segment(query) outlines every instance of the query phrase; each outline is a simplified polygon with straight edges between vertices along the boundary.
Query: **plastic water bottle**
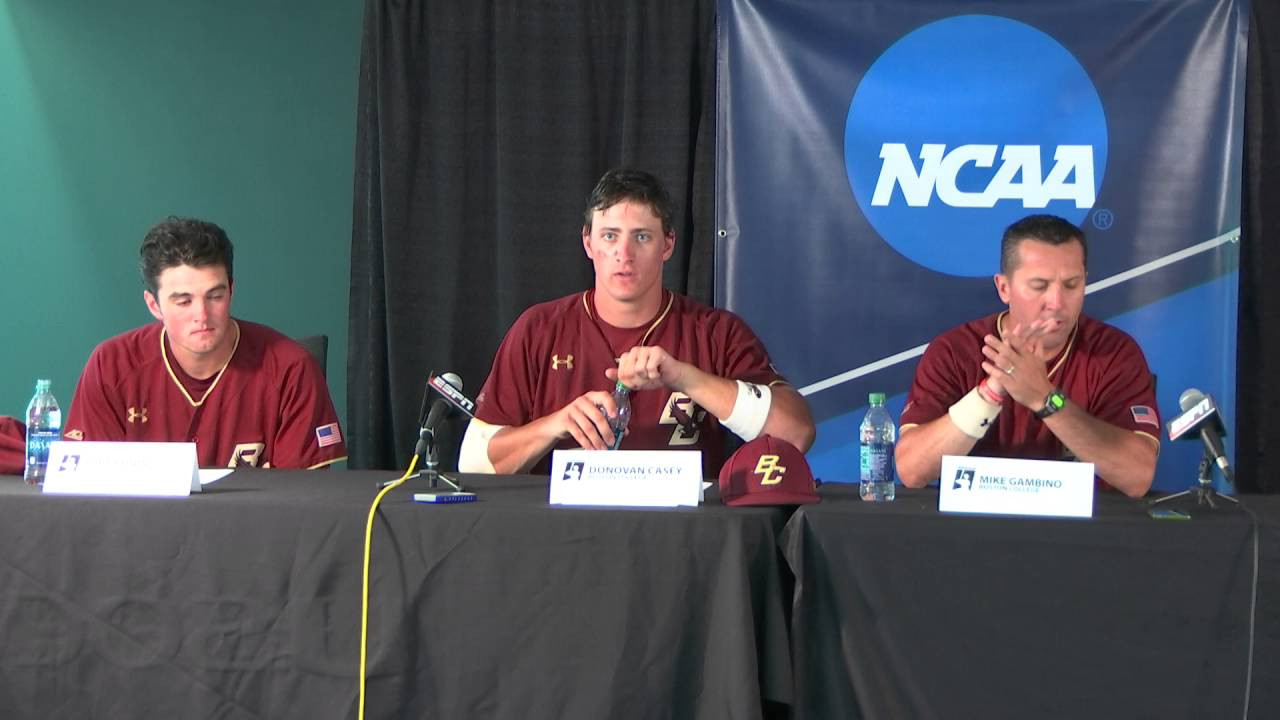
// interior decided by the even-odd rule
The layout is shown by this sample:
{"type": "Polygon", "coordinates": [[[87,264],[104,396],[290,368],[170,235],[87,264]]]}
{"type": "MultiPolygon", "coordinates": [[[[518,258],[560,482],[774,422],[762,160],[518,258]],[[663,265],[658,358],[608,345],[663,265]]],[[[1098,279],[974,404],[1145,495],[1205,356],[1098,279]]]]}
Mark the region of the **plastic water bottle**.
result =
{"type": "Polygon", "coordinates": [[[609,421],[610,427],[615,437],[611,450],[617,450],[620,446],[631,416],[630,389],[620,381],[616,381],[612,397],[617,410],[616,416],[609,421]]]}
{"type": "Polygon", "coordinates": [[[884,405],[886,396],[882,393],[870,393],[869,398],[869,409],[860,426],[860,495],[863,501],[878,502],[892,501],[895,497],[894,447],[896,439],[896,427],[884,405]]]}
{"type": "Polygon", "coordinates": [[[50,442],[60,439],[62,419],[60,408],[50,389],[51,381],[47,379],[38,379],[36,386],[36,391],[28,406],[26,414],[26,456],[24,479],[27,484],[35,485],[43,482],[48,461],[50,442]]]}

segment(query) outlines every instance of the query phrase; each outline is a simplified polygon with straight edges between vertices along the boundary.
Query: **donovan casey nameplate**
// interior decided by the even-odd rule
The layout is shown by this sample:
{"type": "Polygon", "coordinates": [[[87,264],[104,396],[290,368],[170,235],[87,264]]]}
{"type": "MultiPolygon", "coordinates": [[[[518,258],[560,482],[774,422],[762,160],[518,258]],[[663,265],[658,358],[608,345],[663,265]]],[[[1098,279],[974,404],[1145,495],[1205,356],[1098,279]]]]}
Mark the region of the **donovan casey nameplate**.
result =
{"type": "Polygon", "coordinates": [[[951,512],[1070,517],[1092,517],[1094,486],[1094,467],[1093,463],[945,455],[942,460],[940,480],[939,511],[951,512]]]}
{"type": "Polygon", "coordinates": [[[197,466],[196,444],[192,443],[158,442],[53,441],[50,446],[49,463],[43,490],[47,494],[179,497],[200,491],[201,487],[197,466]]]}
{"type": "Polygon", "coordinates": [[[698,506],[702,490],[702,460],[700,451],[670,451],[654,450],[632,451],[556,450],[552,454],[549,503],[564,505],[673,507],[678,506],[698,506]]]}

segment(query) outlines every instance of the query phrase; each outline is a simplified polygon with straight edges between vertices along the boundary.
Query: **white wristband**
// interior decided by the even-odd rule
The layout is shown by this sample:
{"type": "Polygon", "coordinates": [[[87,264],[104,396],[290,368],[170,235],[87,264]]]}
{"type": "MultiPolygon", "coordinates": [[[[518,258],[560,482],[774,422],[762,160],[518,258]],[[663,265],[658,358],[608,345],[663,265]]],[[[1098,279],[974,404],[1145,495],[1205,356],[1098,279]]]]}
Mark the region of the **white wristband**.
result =
{"type": "Polygon", "coordinates": [[[737,380],[738,391],[731,415],[722,420],[722,424],[744,440],[751,441],[761,434],[768,416],[771,405],[772,393],[768,386],[749,383],[737,380]]]}
{"type": "Polygon", "coordinates": [[[459,472],[470,473],[483,473],[494,474],[495,470],[488,456],[488,446],[493,436],[507,426],[488,424],[476,418],[472,418],[467,427],[460,449],[458,463],[459,472]]]}
{"type": "Polygon", "coordinates": [[[1002,405],[993,405],[982,397],[979,391],[976,387],[949,408],[948,415],[955,426],[968,436],[975,439],[983,438],[991,425],[1002,409],[1002,405]]]}

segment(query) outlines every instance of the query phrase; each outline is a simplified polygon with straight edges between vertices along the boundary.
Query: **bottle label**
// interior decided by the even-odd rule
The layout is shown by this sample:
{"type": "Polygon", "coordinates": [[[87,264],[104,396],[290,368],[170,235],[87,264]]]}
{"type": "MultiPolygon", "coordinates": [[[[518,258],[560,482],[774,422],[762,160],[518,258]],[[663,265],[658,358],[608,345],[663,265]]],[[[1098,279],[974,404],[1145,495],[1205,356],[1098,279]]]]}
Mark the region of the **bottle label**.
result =
{"type": "Polygon", "coordinates": [[[46,463],[49,455],[50,443],[61,438],[58,430],[35,430],[28,432],[26,452],[28,457],[28,462],[46,463]]]}
{"type": "Polygon", "coordinates": [[[893,443],[880,443],[863,443],[860,448],[860,478],[862,482],[893,482],[893,443]]]}
{"type": "Polygon", "coordinates": [[[615,393],[613,397],[618,411],[614,417],[608,417],[604,407],[599,405],[597,406],[605,415],[610,428],[615,437],[610,449],[619,450],[624,433],[628,427],[631,413],[631,407],[629,397],[626,393],[615,393]]]}

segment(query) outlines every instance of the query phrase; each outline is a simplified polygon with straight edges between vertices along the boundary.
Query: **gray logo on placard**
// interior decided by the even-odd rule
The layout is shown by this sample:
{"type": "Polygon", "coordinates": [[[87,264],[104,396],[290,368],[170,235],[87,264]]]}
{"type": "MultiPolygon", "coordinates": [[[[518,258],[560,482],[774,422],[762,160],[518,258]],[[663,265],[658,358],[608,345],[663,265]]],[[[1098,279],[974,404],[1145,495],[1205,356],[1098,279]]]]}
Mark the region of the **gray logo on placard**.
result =
{"type": "Polygon", "coordinates": [[[564,481],[577,481],[581,480],[584,468],[584,462],[579,461],[577,462],[570,462],[566,464],[565,470],[562,479],[564,481]]]}
{"type": "Polygon", "coordinates": [[[73,473],[77,471],[80,460],[80,454],[63,454],[59,462],[58,467],[59,472],[73,473]]]}

